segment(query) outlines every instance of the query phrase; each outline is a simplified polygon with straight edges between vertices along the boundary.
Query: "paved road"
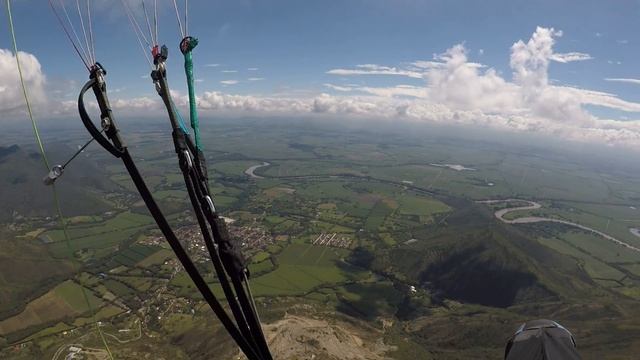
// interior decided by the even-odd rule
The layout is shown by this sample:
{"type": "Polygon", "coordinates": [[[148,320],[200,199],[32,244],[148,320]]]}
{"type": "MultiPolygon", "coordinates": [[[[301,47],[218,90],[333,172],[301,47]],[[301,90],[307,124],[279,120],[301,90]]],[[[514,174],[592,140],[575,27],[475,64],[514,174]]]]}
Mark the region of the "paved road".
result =
{"type": "Polygon", "coordinates": [[[538,203],[533,201],[518,199],[502,199],[500,200],[490,200],[478,201],[478,203],[490,204],[495,203],[522,202],[527,203],[530,205],[508,208],[499,210],[494,213],[495,217],[504,223],[513,224],[521,224],[543,222],[554,222],[579,228],[583,230],[591,232],[600,236],[619,245],[640,253],[640,248],[636,247],[602,232],[583,225],[564,220],[551,218],[530,216],[513,219],[505,219],[504,216],[510,212],[539,209],[542,206],[538,203]]]}

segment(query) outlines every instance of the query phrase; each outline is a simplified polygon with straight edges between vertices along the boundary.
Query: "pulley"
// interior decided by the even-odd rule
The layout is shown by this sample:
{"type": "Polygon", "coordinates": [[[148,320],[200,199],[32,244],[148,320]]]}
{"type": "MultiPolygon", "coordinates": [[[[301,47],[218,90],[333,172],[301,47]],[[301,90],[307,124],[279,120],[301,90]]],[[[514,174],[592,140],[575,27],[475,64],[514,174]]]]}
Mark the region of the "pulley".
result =
{"type": "MultiPolygon", "coordinates": [[[[66,161],[63,165],[56,165],[52,167],[47,175],[43,179],[43,183],[48,186],[53,185],[58,178],[63,174],[64,170],[71,162],[73,160],[95,139],[93,137],[88,141],[76,151],[70,159],[66,161]]],[[[102,133],[104,130],[99,132],[102,133]]]]}

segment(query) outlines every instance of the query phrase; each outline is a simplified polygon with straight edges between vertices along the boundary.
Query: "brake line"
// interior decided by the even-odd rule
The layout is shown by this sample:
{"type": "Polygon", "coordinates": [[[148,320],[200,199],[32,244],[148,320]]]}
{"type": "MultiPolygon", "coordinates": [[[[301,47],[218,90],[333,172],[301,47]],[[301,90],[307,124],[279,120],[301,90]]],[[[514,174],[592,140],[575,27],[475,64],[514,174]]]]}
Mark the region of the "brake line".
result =
{"type": "MultiPolygon", "coordinates": [[[[6,9],[8,17],[9,28],[17,65],[18,73],[24,98],[36,141],[44,164],[47,170],[51,171],[48,160],[35,118],[34,117],[30,101],[27,92],[19,56],[12,15],[10,0],[6,0],[6,9]]],[[[59,221],[62,227],[66,245],[70,255],[71,261],[74,267],[78,266],[74,258],[71,244],[71,240],[68,232],[67,223],[62,211],[57,190],[54,183],[52,185],[52,190],[55,206],[59,221]]],[[[113,360],[113,356],[95,316],[95,311],[89,299],[85,286],[81,282],[80,286],[83,297],[91,314],[93,324],[96,328],[100,338],[110,359],[113,360]]],[[[79,267],[74,269],[76,274],[79,272],[79,267]]]]}

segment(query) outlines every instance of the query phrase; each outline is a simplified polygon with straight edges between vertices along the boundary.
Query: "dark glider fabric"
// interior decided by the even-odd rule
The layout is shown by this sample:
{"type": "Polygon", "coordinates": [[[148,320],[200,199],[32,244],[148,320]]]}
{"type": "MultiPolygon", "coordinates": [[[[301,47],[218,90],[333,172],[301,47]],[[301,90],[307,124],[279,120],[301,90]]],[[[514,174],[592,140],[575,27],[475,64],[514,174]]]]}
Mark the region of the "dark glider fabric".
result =
{"type": "Polygon", "coordinates": [[[534,320],[523,324],[508,342],[505,351],[505,360],[580,360],[581,358],[577,351],[575,342],[570,332],[556,322],[548,320],[534,320]]]}

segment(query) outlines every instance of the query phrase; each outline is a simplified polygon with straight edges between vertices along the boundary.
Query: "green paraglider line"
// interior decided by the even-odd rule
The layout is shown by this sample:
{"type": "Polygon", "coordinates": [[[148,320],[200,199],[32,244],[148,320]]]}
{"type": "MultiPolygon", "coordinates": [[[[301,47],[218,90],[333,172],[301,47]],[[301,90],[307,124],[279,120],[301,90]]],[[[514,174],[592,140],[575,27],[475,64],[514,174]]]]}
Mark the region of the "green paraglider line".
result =
{"type": "Polygon", "coordinates": [[[202,151],[202,147],[199,128],[199,123],[196,100],[194,83],[192,50],[197,46],[198,42],[196,38],[188,36],[184,38],[181,43],[180,47],[184,57],[184,66],[187,79],[188,92],[189,96],[190,118],[191,126],[194,132],[194,139],[197,150],[202,151]]]}

